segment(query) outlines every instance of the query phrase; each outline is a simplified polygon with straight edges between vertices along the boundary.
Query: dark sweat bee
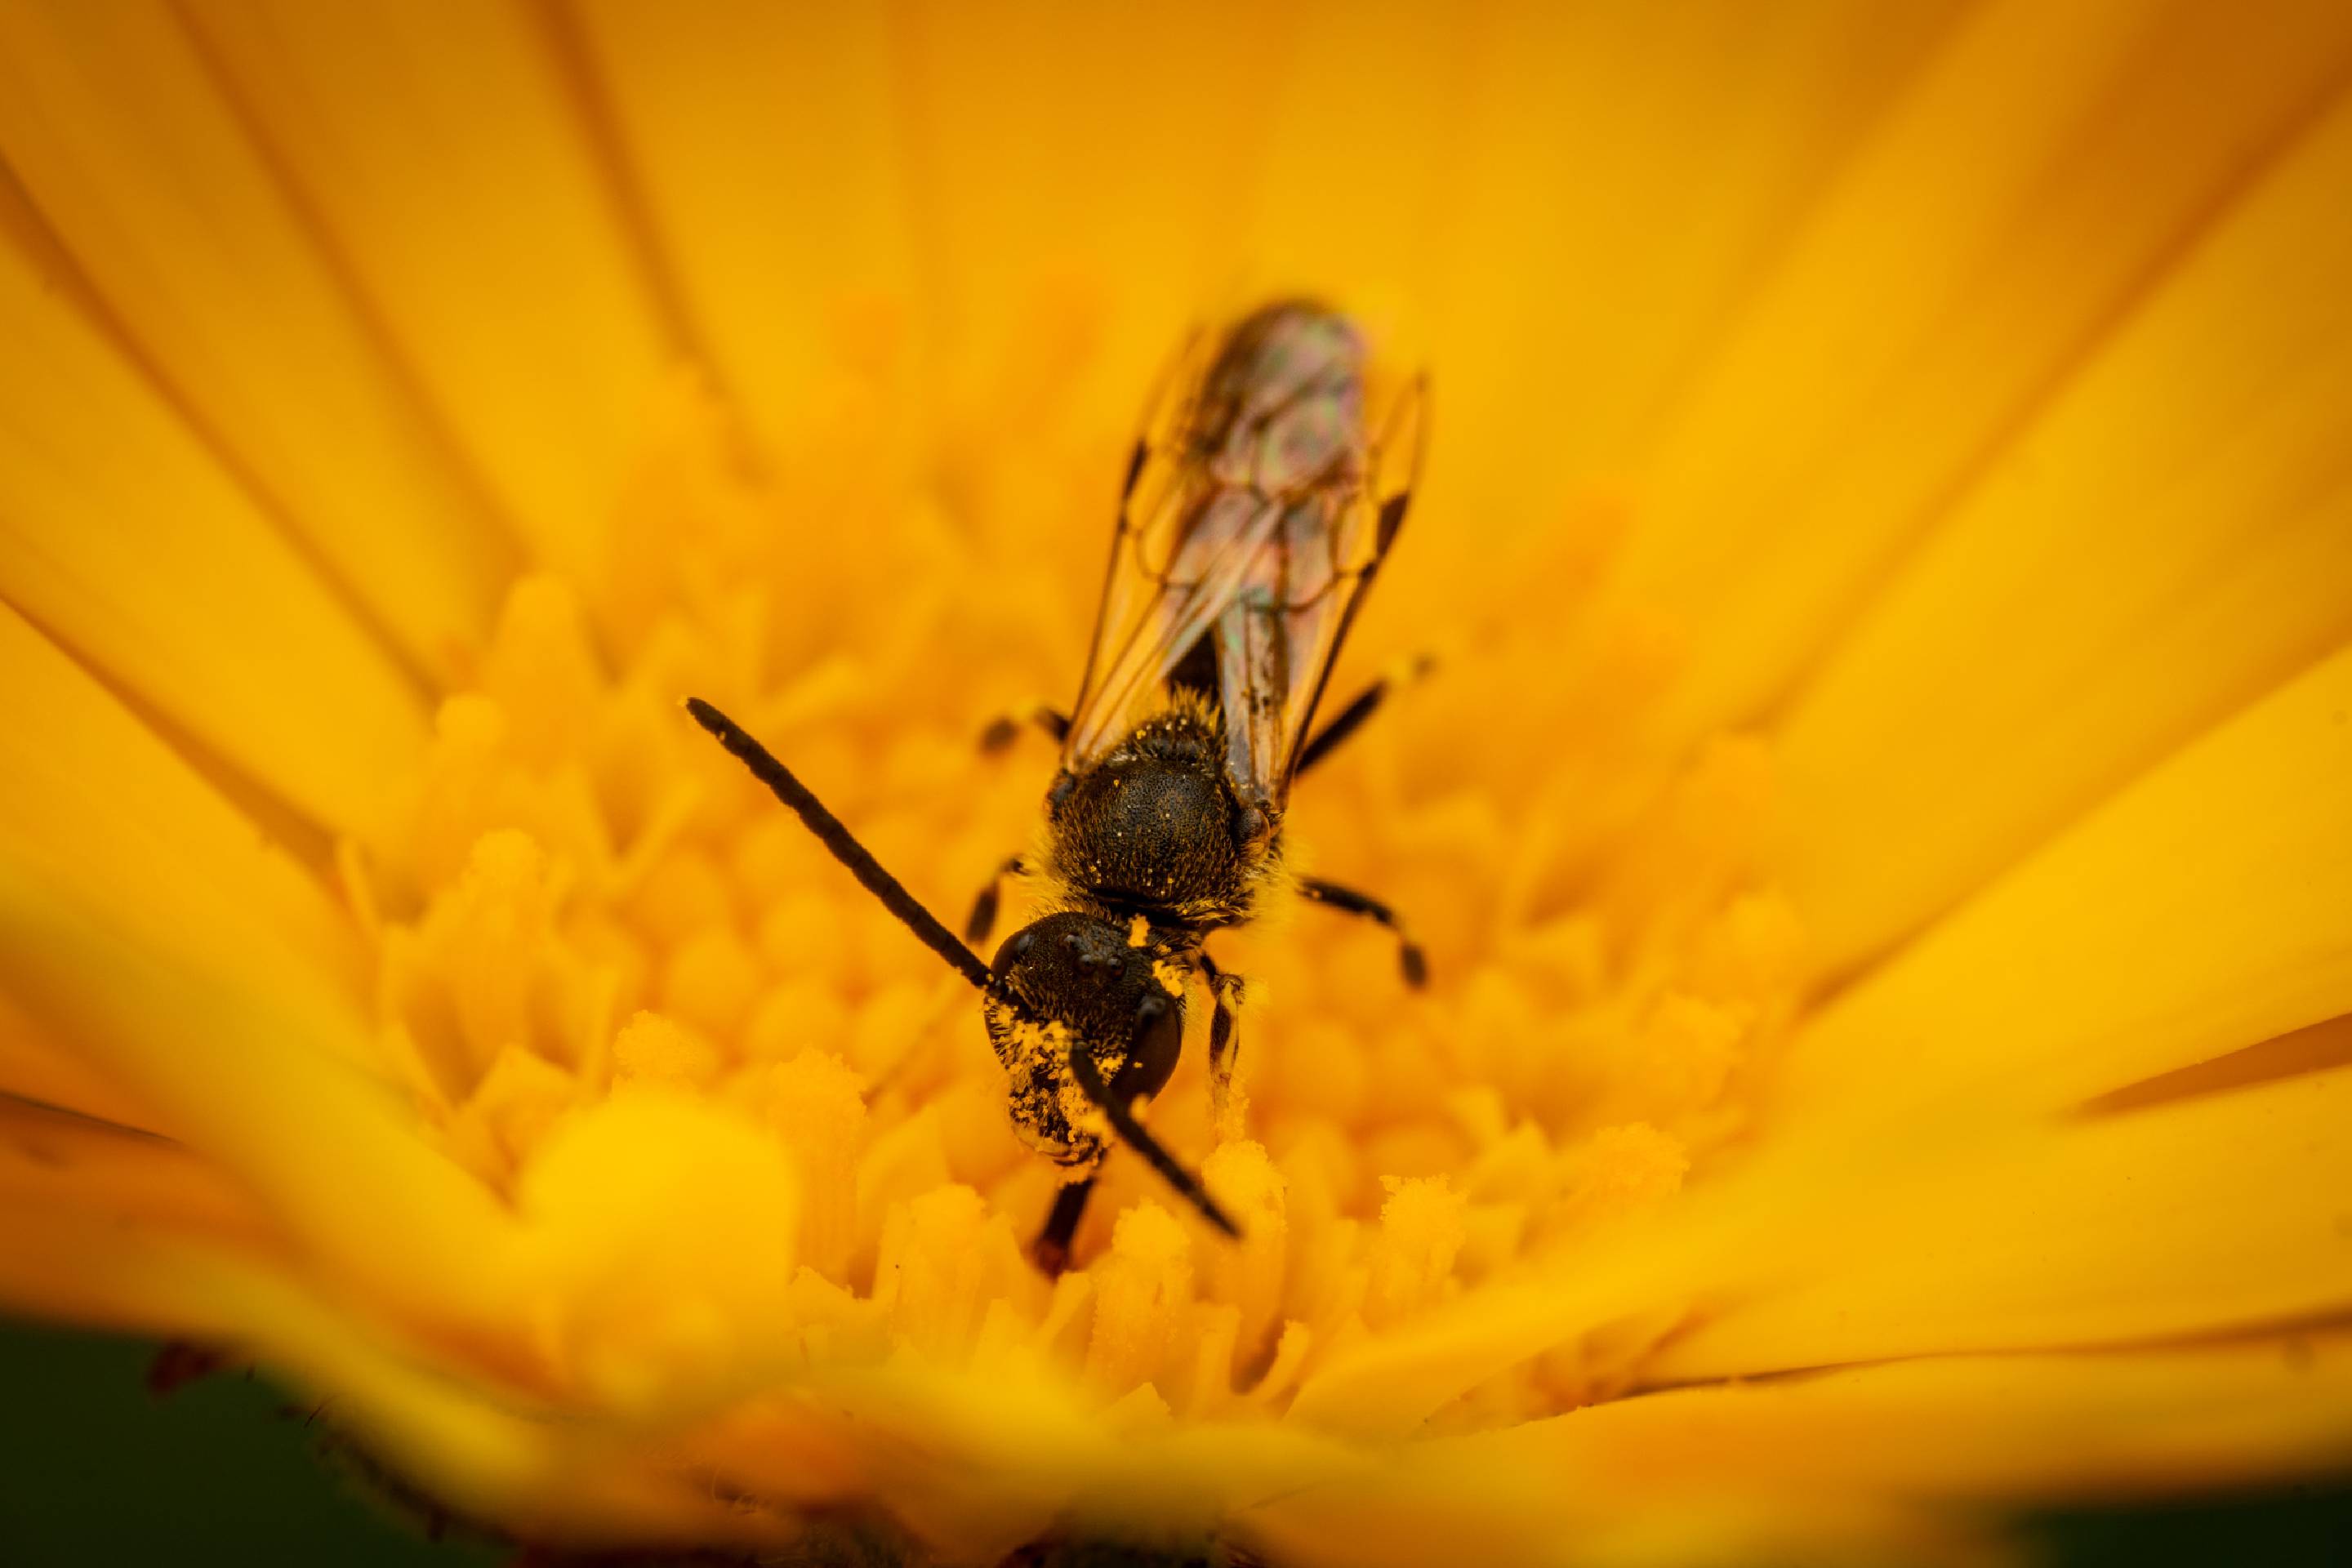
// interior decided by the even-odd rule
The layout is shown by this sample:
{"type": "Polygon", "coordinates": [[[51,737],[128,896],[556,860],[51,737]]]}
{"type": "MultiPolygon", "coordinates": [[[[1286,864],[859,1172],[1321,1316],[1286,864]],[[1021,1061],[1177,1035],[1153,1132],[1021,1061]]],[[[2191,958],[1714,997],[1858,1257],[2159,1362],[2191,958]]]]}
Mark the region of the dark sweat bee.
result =
{"type": "MultiPolygon", "coordinates": [[[[1232,1069],[1242,983],[1204,951],[1210,932],[1248,921],[1278,886],[1395,931],[1407,981],[1424,980],[1423,958],[1387,904],[1334,882],[1291,874],[1284,863],[1282,830],[1290,786],[1378,708],[1389,683],[1375,683],[1316,731],[1312,721],[1342,641],[1405,517],[1420,458],[1424,386],[1415,380],[1391,401],[1376,440],[1368,434],[1366,350],[1348,319],[1313,301],[1266,305],[1183,354],[1130,457],[1091,652],[1070,711],[1039,708],[1025,716],[1062,743],[1034,865],[1016,856],[1002,870],[1034,874],[1045,912],[1005,941],[988,965],[907,892],[785,767],[709,703],[689,700],[691,714],[746,764],[898,918],[980,990],[988,1035],[1008,1076],[1012,1123],[1022,1139],[1068,1173],[1034,1249],[1049,1272],[1063,1268],[1098,1164],[1113,1142],[1131,1147],[1213,1224],[1233,1236],[1235,1225],[1137,1118],[1174,1072],[1195,979],[1213,1007],[1208,1035],[1212,1084],[1222,1097],[1232,1069]]],[[[967,931],[984,943],[995,921],[994,880],[977,900],[967,931]]],[[[1011,718],[990,726],[982,744],[1000,750],[1018,732],[1011,718]]]]}

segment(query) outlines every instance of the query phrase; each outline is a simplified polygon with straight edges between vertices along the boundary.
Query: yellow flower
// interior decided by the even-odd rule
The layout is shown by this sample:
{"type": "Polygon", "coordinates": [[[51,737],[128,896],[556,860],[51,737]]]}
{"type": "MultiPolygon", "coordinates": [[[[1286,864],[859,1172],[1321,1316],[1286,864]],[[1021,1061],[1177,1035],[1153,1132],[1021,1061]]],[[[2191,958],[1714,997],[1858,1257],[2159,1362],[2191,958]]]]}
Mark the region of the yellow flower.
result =
{"type": "Polygon", "coordinates": [[[967,1563],[1052,1533],[1223,1540],[1286,1564],[1909,1555],[1968,1542],[1986,1505],[2301,1475],[2352,1458],[2352,12],[2338,5],[1959,4],[1232,12],[573,5],[19,4],[0,7],[0,1301],[223,1345],[311,1387],[383,1462],[460,1511],[530,1542],[777,1548],[844,1527],[967,1563]],[[1219,949],[1249,976],[1240,1126],[1212,1124],[1195,1041],[1152,1121],[1244,1224],[1233,1245],[1116,1158],[1059,1281],[1024,1259],[1055,1173],[1014,1142],[973,1000],[677,710],[689,691],[736,711],[932,907],[953,913],[1034,822],[1045,750],[987,762],[971,742],[989,715],[1075,684],[1132,412],[1183,323],[1279,281],[1339,299],[1437,387],[1428,481],[1339,678],[1432,651],[1440,668],[1297,793],[1299,852],[1410,913],[1435,979],[1408,994],[1385,941],[1309,908],[1219,949]]]}

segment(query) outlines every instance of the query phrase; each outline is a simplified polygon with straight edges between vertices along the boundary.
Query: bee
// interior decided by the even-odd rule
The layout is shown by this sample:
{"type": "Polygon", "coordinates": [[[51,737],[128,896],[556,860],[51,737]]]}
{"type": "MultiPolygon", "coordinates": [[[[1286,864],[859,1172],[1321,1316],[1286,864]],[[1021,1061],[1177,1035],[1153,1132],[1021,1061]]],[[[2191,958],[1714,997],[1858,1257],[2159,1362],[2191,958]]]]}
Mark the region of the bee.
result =
{"type": "Polygon", "coordinates": [[[975,945],[988,941],[1003,875],[1034,875],[1044,912],[1004,942],[989,964],[911,896],[786,768],[715,708],[689,699],[688,711],[775,794],[892,913],[979,990],[988,1037],[1007,1075],[1012,1126],[1026,1144],[1064,1169],[1066,1182],[1032,1250],[1049,1274],[1061,1271],[1101,1161],[1115,1142],[1135,1152],[1213,1226],[1238,1237],[1236,1224],[1143,1125],[1138,1109],[1161,1091],[1176,1067],[1196,980],[1213,1009],[1207,1034],[1212,1091],[1222,1103],[1232,1076],[1243,984],[1205,951],[1211,932],[1247,922],[1277,889],[1380,923],[1394,933],[1407,983],[1423,984],[1426,963],[1389,905],[1348,887],[1288,870],[1281,835],[1291,785],[1371,715],[1404,672],[1377,681],[1317,731],[1312,721],[1343,640],[1404,521],[1422,455],[1425,381],[1415,377],[1392,399],[1377,439],[1369,435],[1367,355],[1361,334],[1343,314],[1310,300],[1261,306],[1213,340],[1197,333],[1166,380],[1127,464],[1107,577],[1077,698],[1066,714],[1043,706],[988,726],[982,748],[1002,751],[1027,719],[1061,742],[1036,851],[1008,859],[976,900],[966,932],[975,945]]]}

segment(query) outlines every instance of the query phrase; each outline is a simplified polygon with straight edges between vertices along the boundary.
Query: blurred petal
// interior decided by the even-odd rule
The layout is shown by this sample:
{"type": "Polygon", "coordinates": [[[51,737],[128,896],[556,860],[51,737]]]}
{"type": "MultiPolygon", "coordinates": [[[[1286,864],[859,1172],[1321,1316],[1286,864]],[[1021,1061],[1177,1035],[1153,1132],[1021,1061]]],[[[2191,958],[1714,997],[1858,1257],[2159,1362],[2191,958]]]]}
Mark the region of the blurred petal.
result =
{"type": "Polygon", "coordinates": [[[1396,1440],[1411,1436],[1438,1409],[1495,1374],[1598,1327],[1644,1313],[1674,1320],[1696,1289],[1772,1250],[1779,1231],[1740,1238],[1719,1227],[1688,1224],[1649,1226],[1577,1251],[1570,1265],[1531,1268],[1489,1283],[1382,1335],[1358,1340],[1334,1353],[1303,1381],[1287,1415],[1312,1429],[1357,1439],[1396,1440]]]}
{"type": "Polygon", "coordinates": [[[1829,1141],[1832,1125],[1876,1142],[1958,1132],[1985,1122],[2042,1114],[2352,1010],[2352,648],[2347,648],[2195,742],[1937,925],[1823,1010],[1791,1047],[1780,1091],[1788,1139],[1829,1141]]]}
{"type": "Polygon", "coordinates": [[[880,1454],[925,1458],[876,1468],[893,1512],[943,1550],[976,1557],[993,1541],[1010,1552],[1061,1520],[1117,1539],[1200,1537],[1234,1510],[1330,1479],[1387,1469],[1381,1456],[1370,1456],[1300,1430],[1263,1424],[1145,1423],[1123,1432],[1044,1369],[1015,1364],[980,1373],[950,1373],[899,1365],[877,1375],[826,1380],[824,1390],[851,1415],[853,1433],[880,1454]]]}
{"type": "Polygon", "coordinates": [[[2352,1069],[2341,1068],[2141,1110],[2017,1131],[1979,1151],[1952,1151],[1916,1164],[1796,1148],[1783,1158],[1799,1170],[1785,1182],[1759,1171],[1738,1204],[1748,1223],[1798,1203],[1810,1216],[1806,1234],[1745,1265],[1752,1280],[1727,1280],[1706,1321],[1673,1339],[1644,1374],[1666,1382],[1958,1351],[2113,1345],[2314,1321],[2352,1310],[2352,1069]]]}
{"type": "Polygon", "coordinates": [[[37,1023],[12,998],[0,994],[0,1095],[71,1111],[128,1127],[145,1127],[152,1115],[37,1023]]]}
{"type": "Polygon", "coordinates": [[[22,1202],[13,1197],[0,1203],[0,1299],[11,1310],[98,1325],[113,1331],[234,1341],[245,1327],[223,1311],[200,1283],[203,1268],[184,1271],[176,1266],[184,1259],[226,1258],[233,1248],[219,1233],[193,1239],[173,1234],[188,1217],[188,1203],[163,1206],[158,1212],[110,1214],[97,1219],[89,1205],[58,1205],[37,1197],[22,1202]]]}
{"type": "Polygon", "coordinates": [[[1937,1562],[1965,1543],[1966,1515],[1944,1516],[1940,1531],[1894,1510],[1890,1502],[1979,1504],[1989,1500],[2075,1500],[2325,1473],[2352,1457],[2352,1343],[2336,1332],[2254,1343],[2081,1354],[1938,1358],[1753,1383],[1658,1392],[1472,1436],[1417,1441],[1408,1460],[1295,1490],[1244,1516],[1247,1529],[1293,1560],[1355,1565],[1427,1561],[1427,1542],[1465,1532],[1465,1559],[1506,1563],[1937,1562]]]}
{"type": "MultiPolygon", "coordinates": [[[[1270,123],[1255,151],[1262,165],[1237,237],[1248,244],[1227,265],[1253,267],[1259,288],[1349,279],[1351,308],[1370,313],[1375,331],[1406,295],[1425,295],[1439,276],[1448,237],[1453,173],[1470,156],[1476,105],[1488,62],[1506,37],[1486,7],[1354,6],[1343,4],[1304,4],[1293,14],[1270,123]]],[[[1244,113],[1252,108],[1244,80],[1234,106],[1244,113]]]]}
{"type": "Polygon", "coordinates": [[[137,1225],[95,1230],[46,1215],[0,1215],[10,1247],[0,1249],[0,1295],[16,1297],[23,1281],[72,1291],[83,1316],[188,1334],[250,1352],[325,1397],[336,1426],[362,1435],[401,1479],[424,1484],[434,1497],[464,1512],[499,1519],[549,1542],[687,1535],[723,1542],[743,1535],[737,1514],[694,1479],[642,1464],[643,1450],[598,1441],[597,1431],[465,1378],[446,1376],[371,1336],[344,1303],[321,1295],[271,1265],[137,1225]]]}
{"type": "Polygon", "coordinates": [[[12,612],[0,607],[0,663],[17,721],[0,730],[0,864],[17,878],[48,886],[75,907],[104,910],[110,929],[193,968],[220,976],[322,1023],[314,1035],[321,1047],[342,1043],[359,1062],[373,1059],[361,1033],[362,960],[346,921],[316,883],[89,676],[12,612]]]}
{"type": "MultiPolygon", "coordinates": [[[[2352,649],[2345,651],[2176,758],[1839,1002],[1790,1049],[1773,1139],[1789,1155],[1738,1172],[1660,1222],[1583,1247],[1555,1268],[1490,1287],[1383,1336],[1331,1355],[1302,1385],[1292,1415],[1327,1431],[1399,1436],[1474,1385],[1544,1349],[1639,1312],[1673,1317],[1713,1294],[1762,1310],[1773,1289],[1851,1251],[1923,1325],[1938,1303],[1953,1333],[2002,1335],[2065,1321],[2068,1333],[2093,1341],[2287,1314],[2352,1299],[2336,1215],[2352,1171],[2326,1116],[2289,1136],[2263,1119],[2294,1116],[2316,1079],[2180,1105],[2100,1121],[2058,1121],[2058,1112],[2105,1090],[2352,1009],[2352,820],[2340,805],[2352,792],[2352,649]],[[2022,1306],[1913,1264],[1964,1219],[1994,1227],[1982,1245],[2010,1257],[2019,1291],[2046,1268],[2053,1299],[2022,1306]],[[2066,1184],[2076,1206],[2052,1249],[2099,1261],[2147,1297],[2066,1296],[2099,1287],[2095,1268],[2075,1273],[2032,1246],[2029,1218],[2059,1200],[2040,1184],[2066,1184]],[[2214,1184],[2230,1208],[2190,1210],[2171,1183],[2214,1184]],[[2247,1139],[2270,1141],[2263,1162],[2230,1152],[2247,1139]],[[2216,1173],[2234,1164],[2252,1172],[2242,1185],[2216,1173]]],[[[1830,1362],[1871,1352],[1832,1313],[1791,1316],[1822,1336],[1807,1357],[1830,1362]]],[[[1760,1370],[1790,1364],[1778,1343],[1714,1370],[1760,1370]]]]}
{"type": "Polygon", "coordinates": [[[349,931],[320,893],[87,677],[15,616],[0,613],[0,660],[20,720],[0,734],[0,986],[169,1131],[250,1184],[312,1247],[399,1296],[474,1312],[511,1294],[499,1237],[506,1224],[487,1195],[420,1140],[413,1117],[390,1089],[362,1068],[376,1053],[356,981],[349,931]]]}
{"type": "MultiPolygon", "coordinates": [[[[1562,497],[1616,480],[1660,411],[1756,288],[1758,273],[1948,32],[1960,4],[1744,4],[1704,5],[1514,7],[1495,26],[1465,132],[1446,146],[1443,233],[1446,259],[1433,350],[1441,435],[1431,454],[1431,526],[1414,529],[1414,569],[1384,584],[1376,615],[1410,593],[1440,615],[1439,595],[1460,591],[1450,575],[1418,570],[1434,552],[1491,557],[1500,528],[1557,528],[1562,497]]],[[[1383,202],[1370,213],[1400,228],[1412,218],[1383,202]]],[[[1436,133],[1418,124],[1389,132],[1419,141],[1436,133]]]]}
{"type": "Polygon", "coordinates": [[[89,905],[68,901],[66,890],[27,877],[24,867],[0,864],[0,942],[9,984],[37,1016],[68,1019],[89,1058],[155,1110],[160,1123],[249,1186],[322,1266],[429,1323],[460,1326],[503,1320],[520,1296],[511,1222],[486,1191],[424,1141],[410,1109],[383,1084],[361,1074],[281,998],[242,994],[221,980],[134,945],[89,905]]]}
{"type": "Polygon", "coordinates": [[[1527,1467],[1559,1486],[1572,1481],[1611,1496],[1695,1494],[1767,1488],[1880,1490],[1919,1499],[2081,1498],[2189,1486],[2221,1487],[2328,1468],[2352,1455],[2352,1344],[2338,1331],[2234,1344],[2123,1351],[2097,1354],[1945,1357],[1761,1382],[1654,1393],[1492,1434],[1428,1445],[1430,1464],[1527,1467]]]}
{"type": "Polygon", "coordinates": [[[0,145],[34,203],[169,397],[253,479],[278,521],[295,531],[417,666],[447,677],[485,634],[499,584],[510,570],[508,549],[380,348],[365,319],[170,9],[162,4],[71,5],[42,0],[0,11],[0,145]]]}
{"type": "Polygon", "coordinates": [[[296,808],[337,829],[364,834],[378,826],[387,781],[413,765],[425,737],[421,704],[404,675],[171,409],[75,308],[40,279],[20,249],[0,245],[0,326],[15,355],[10,374],[0,378],[0,595],[111,679],[153,706],[296,808]]]}
{"type": "MultiPolygon", "coordinates": [[[[2352,819],[2340,805],[2352,793],[2352,650],[2347,650],[2175,759],[1836,1004],[1790,1048],[1772,1151],[1657,1225],[1580,1252],[1552,1277],[1498,1286],[1327,1363],[1302,1386],[1293,1415],[1330,1430],[1400,1433],[1472,1385],[1540,1350],[1642,1310],[1671,1315],[1711,1294],[1743,1304],[1713,1332],[1766,1322],[1780,1337],[1731,1340],[1706,1371],[1748,1372],[1895,1352],[1869,1337],[1909,1326],[1903,1351],[2117,1340],[2352,1304],[2352,1258],[2338,1227],[2352,1148],[2331,1131],[2345,1117],[2343,1072],[2103,1119],[2057,1119],[2093,1095],[2352,1009],[2352,819]],[[1776,1309],[1777,1292],[1811,1278],[1855,1293],[1853,1301],[1776,1309]],[[1937,1258],[1966,1256],[1979,1272],[1941,1273],[1937,1258]],[[1885,1321],[1857,1315],[1884,1299],[1885,1321]]],[[[1684,1372],[1699,1340],[1676,1342],[1684,1372]]]]}
{"type": "Polygon", "coordinates": [[[1650,480],[1623,570],[1626,584],[1703,628],[1666,728],[1684,737],[1766,706],[1835,635],[1866,591],[2104,337],[2246,178],[2332,91],[2352,50],[2352,10],[2286,0],[2248,11],[2131,0],[2063,5],[2011,0],[1976,12],[1827,195],[1642,465],[1650,480]]]}
{"type": "Polygon", "coordinates": [[[2352,1069],[2121,1115],[2011,1130],[1992,1143],[1906,1164],[1899,1149],[1848,1154],[1800,1144],[1746,1171],[1621,1244],[1588,1248],[1547,1272],[1490,1289],[1334,1359],[1302,1388],[1292,1416],[1324,1430],[1402,1435],[1460,1393],[1539,1351],[1647,1311],[1670,1327],[1682,1311],[1697,1317],[1643,1363],[1643,1378],[1668,1383],[1954,1351],[2092,1347],[2287,1322],[2352,1309],[2352,1247],[2346,1245],[2344,1193],[2352,1189],[2352,1144],[2340,1135],[2352,1113],[2352,1069]],[[1808,1216],[1799,1228],[1775,1222],[1791,1213],[1808,1216]]]}
{"type": "Polygon", "coordinates": [[[539,1148],[518,1185],[517,1203],[550,1279],[541,1328],[552,1357],[575,1385],[620,1411],[710,1399],[715,1389],[739,1394],[797,1363],[797,1341],[789,1300],[797,1258],[801,1194],[790,1157],[775,1140],[723,1109],[684,1097],[641,1089],[569,1117],[539,1148]]]}
{"type": "Polygon", "coordinates": [[[541,24],[524,4],[380,0],[322,6],[294,0],[200,0],[188,13],[228,88],[277,152],[289,183],[362,294],[390,342],[541,559],[595,578],[614,505],[670,351],[630,237],[541,24]]]}
{"type": "MultiPolygon", "coordinates": [[[[2352,647],[2340,647],[2342,302],[2297,302],[2347,262],[2328,99],[2352,58],[2352,21],[2314,7],[2253,26],[2188,1],[1579,8],[1238,7],[1133,21],[1056,0],[829,17],[756,5],[190,0],[168,10],[27,13],[0,135],[29,172],[0,184],[0,285],[54,359],[109,395],[20,389],[21,543],[0,565],[42,596],[0,638],[26,724],[0,765],[0,1082],[131,1117],[170,1141],[0,1097],[0,1300],[228,1342],[335,1394],[335,1422],[426,1488],[531,1539],[771,1550],[816,1517],[988,1561],[1047,1533],[1209,1534],[1302,1563],[1937,1556],[1971,1544],[1899,1461],[1770,1449],[1898,1441],[1881,1427],[2009,1418],[1969,1399],[2024,1378],[1987,1358],[1979,1384],[1820,1378],[1802,1405],[1658,1384],[1890,1356],[2137,1347],[2151,1397],[2210,1422],[2188,1462],[2304,1464],[2344,1437],[2262,1382],[2148,1350],[2352,1310],[2343,1205],[2352,1105],[2352,647]],[[1021,1153],[965,994],[671,706],[681,688],[740,704],[927,899],[999,861],[1036,797],[974,754],[971,708],[1043,668],[1093,574],[1126,409],[1180,321],[1277,285],[1328,291],[1392,354],[1464,387],[1403,623],[1444,643],[1454,724],[1391,723],[1299,825],[1412,912],[1440,976],[1408,997],[1381,932],[1269,923],[1249,952],[1284,1065],[1249,1083],[1255,1131],[1202,1164],[1252,1235],[1226,1252],[1125,1158],[1050,1285],[1015,1239],[1052,1201],[1052,1171],[1021,1153]],[[1767,884],[1768,743],[1726,737],[1643,809],[1699,731],[1765,713],[1816,666],[1833,673],[1791,733],[1794,846],[1843,960],[1968,900],[1804,1031],[1800,902],[1767,884]],[[2027,756],[1894,895],[1846,891],[1840,868],[1899,855],[2055,679],[2101,709],[2071,761],[2027,756]],[[482,658],[432,643],[507,562],[400,531],[441,485],[448,531],[510,516],[532,559],[482,658]],[[1951,700],[1890,760],[1867,747],[1880,663],[1951,700]],[[1586,1458],[1575,1416],[1488,1439],[1440,1438],[1647,1390],[1630,1443],[1586,1458]],[[2141,660],[2159,697],[2101,690],[2132,630],[2168,616],[2231,656],[2141,660]],[[1852,769],[1906,794],[1849,858],[1821,848],[1852,769]],[[333,826],[347,912],[263,840],[318,841],[273,795],[333,826]],[[1937,659],[2015,605],[1982,708],[1937,659]],[[427,754],[394,649],[457,681],[427,754]],[[178,465],[141,490],[88,434],[121,426],[178,465]],[[2123,787],[2032,862],[1975,893],[2011,856],[2123,787]],[[282,721],[331,760],[289,773],[271,727],[282,721]],[[1698,659],[1673,712],[1654,713],[1685,639],[1698,659]],[[366,383],[289,410],[315,376],[366,383]],[[772,461],[742,462],[738,402],[772,461]],[[373,462],[370,495],[320,489],[373,462]],[[669,362],[709,355],[711,396],[669,362]]],[[[2074,1450],[2102,1478],[2146,1476],[2150,1448],[2103,1434],[2087,1379],[2074,1450]]],[[[1192,1062],[1153,1126],[1188,1161],[1215,1140],[1192,1062]]],[[[1948,1498],[2018,1483],[1963,1435],[1948,1498]]]]}
{"type": "MultiPolygon", "coordinates": [[[[199,1156],[169,1140],[73,1114],[0,1098],[0,1237],[8,1237],[12,1223],[28,1214],[68,1215],[81,1225],[100,1229],[121,1224],[145,1224],[251,1248],[268,1246],[273,1234],[257,1205],[199,1156]]],[[[61,1286],[27,1273],[0,1286],[0,1296],[19,1309],[46,1304],[39,1298],[61,1286]]],[[[144,1320],[141,1328],[173,1328],[181,1326],[160,1318],[144,1320]]]]}
{"type": "Polygon", "coordinates": [[[914,282],[902,160],[892,113],[893,44],[880,11],[859,7],[743,5],[715,0],[658,6],[609,0],[577,13],[593,65],[616,113],[629,161],[708,352],[756,427],[772,442],[809,410],[810,392],[830,371],[836,309],[846,296],[903,296],[914,282]]]}
{"type": "Polygon", "coordinates": [[[1791,889],[1832,972],[1862,960],[2022,854],[2045,835],[2165,752],[2352,634],[2352,98],[2346,98],[2216,226],[1987,477],[1838,650],[1787,726],[1782,750],[1791,889]]]}
{"type": "Polygon", "coordinates": [[[900,79],[897,97],[917,252],[938,331],[982,366],[1022,351],[1017,334],[1034,331],[1040,289],[1052,289],[1049,319],[1108,334],[1073,364],[1107,390],[1121,421],[1183,326],[1223,301],[1265,198],[1252,187],[1272,160],[1265,139],[1285,96],[1309,91],[1322,69],[1352,82],[1363,103],[1399,89],[1398,37],[1421,25],[1389,8],[1360,8],[1343,28],[1318,22],[1308,6],[1214,4],[1160,13],[1046,3],[971,5],[923,2],[901,15],[892,31],[900,79]],[[1351,51],[1374,63],[1369,78],[1337,55],[1351,51]],[[1325,48],[1301,50],[1300,40],[1319,31],[1325,48]]]}

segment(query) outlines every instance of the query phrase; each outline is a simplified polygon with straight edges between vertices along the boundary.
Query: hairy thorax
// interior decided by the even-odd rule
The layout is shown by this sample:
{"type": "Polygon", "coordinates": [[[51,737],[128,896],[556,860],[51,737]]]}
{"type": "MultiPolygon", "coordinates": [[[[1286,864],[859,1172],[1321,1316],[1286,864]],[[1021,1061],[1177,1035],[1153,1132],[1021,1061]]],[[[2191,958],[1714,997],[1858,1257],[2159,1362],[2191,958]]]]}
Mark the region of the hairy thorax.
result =
{"type": "Polygon", "coordinates": [[[1139,914],[1153,924],[1202,930],[1246,921],[1255,909],[1256,890],[1278,866],[1278,844],[1271,834],[1250,835],[1253,816],[1239,804],[1223,766],[1224,745],[1215,714],[1195,701],[1183,699],[1145,721],[1097,764],[1056,784],[1047,827],[1050,877],[1077,900],[1120,919],[1139,914]]]}

